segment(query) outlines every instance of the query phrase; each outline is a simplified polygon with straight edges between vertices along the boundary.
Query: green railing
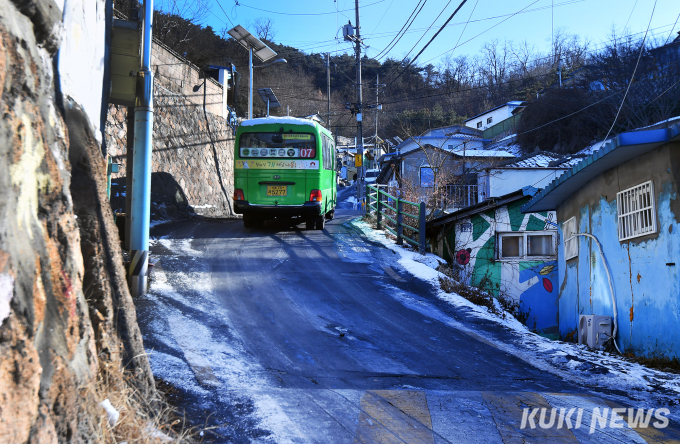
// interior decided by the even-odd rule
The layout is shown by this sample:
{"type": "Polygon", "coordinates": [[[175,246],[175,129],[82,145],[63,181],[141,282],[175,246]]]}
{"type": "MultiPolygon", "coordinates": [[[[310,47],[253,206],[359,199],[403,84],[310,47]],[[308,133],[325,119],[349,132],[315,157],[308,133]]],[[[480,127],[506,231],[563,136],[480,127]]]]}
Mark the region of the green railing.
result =
{"type": "Polygon", "coordinates": [[[497,136],[502,133],[507,131],[516,126],[520,122],[521,112],[520,114],[516,114],[504,120],[499,122],[483,131],[483,139],[491,139],[497,136]]]}
{"type": "Polygon", "coordinates": [[[366,184],[366,213],[371,214],[375,212],[377,223],[377,228],[380,230],[385,229],[397,237],[397,244],[402,246],[404,240],[413,245],[418,247],[420,254],[425,254],[426,250],[426,239],[425,235],[426,217],[426,207],[424,202],[419,203],[411,202],[389,194],[386,190],[387,185],[370,185],[366,184]],[[412,214],[403,210],[404,205],[418,208],[418,214],[412,214]],[[414,238],[407,236],[404,232],[405,227],[414,238]],[[410,219],[406,219],[412,224],[404,223],[404,216],[410,219]],[[417,222],[418,227],[411,226],[416,224],[417,222]],[[411,223],[410,220],[416,221],[411,223]]]}

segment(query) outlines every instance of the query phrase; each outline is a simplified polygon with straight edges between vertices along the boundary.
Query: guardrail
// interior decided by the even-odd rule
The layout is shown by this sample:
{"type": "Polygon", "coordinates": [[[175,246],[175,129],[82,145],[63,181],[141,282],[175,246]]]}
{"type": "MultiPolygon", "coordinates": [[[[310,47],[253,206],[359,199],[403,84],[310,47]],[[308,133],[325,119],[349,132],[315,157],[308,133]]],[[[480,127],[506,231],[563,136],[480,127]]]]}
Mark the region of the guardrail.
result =
{"type": "Polygon", "coordinates": [[[407,201],[396,196],[390,195],[387,191],[382,189],[387,187],[387,185],[372,185],[366,184],[366,213],[370,214],[375,211],[377,222],[377,228],[380,230],[385,229],[397,237],[397,244],[402,246],[404,240],[413,245],[418,247],[420,254],[425,254],[426,250],[426,239],[425,235],[426,217],[426,207],[424,202],[419,203],[407,201]],[[418,214],[413,214],[403,210],[404,205],[418,208],[418,214]],[[405,217],[416,220],[418,224],[418,228],[403,222],[405,217]],[[404,228],[406,228],[415,234],[416,240],[404,234],[404,228]]]}

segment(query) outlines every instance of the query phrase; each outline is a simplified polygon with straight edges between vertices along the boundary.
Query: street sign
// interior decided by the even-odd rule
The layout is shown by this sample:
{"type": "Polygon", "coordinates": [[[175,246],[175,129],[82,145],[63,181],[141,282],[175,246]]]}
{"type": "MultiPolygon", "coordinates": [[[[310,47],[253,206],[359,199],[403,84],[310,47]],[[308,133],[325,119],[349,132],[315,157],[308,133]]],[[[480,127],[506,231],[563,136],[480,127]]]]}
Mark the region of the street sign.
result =
{"type": "Polygon", "coordinates": [[[363,166],[362,163],[362,155],[360,154],[355,154],[355,167],[359,167],[363,166]]]}

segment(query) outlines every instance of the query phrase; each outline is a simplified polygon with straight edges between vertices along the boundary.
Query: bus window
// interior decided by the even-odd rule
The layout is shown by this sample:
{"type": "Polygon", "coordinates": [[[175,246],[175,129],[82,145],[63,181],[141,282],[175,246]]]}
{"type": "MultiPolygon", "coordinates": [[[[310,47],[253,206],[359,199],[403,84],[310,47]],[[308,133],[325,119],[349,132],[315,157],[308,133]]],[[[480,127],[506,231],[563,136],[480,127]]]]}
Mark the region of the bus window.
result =
{"type": "Polygon", "coordinates": [[[239,156],[242,158],[316,158],[317,154],[316,143],[316,139],[313,134],[297,133],[242,133],[239,140],[239,156]]]}

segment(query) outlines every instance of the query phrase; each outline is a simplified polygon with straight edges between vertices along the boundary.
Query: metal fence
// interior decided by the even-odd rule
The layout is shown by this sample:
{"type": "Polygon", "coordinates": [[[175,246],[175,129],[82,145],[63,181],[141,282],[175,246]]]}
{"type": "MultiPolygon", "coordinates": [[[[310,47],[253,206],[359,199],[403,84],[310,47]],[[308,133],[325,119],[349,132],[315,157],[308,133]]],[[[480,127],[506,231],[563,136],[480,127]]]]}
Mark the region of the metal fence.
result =
{"type": "Polygon", "coordinates": [[[445,191],[443,194],[443,203],[442,207],[447,208],[455,207],[456,208],[463,208],[477,204],[479,202],[478,193],[478,185],[446,185],[445,191]]]}
{"type": "Polygon", "coordinates": [[[377,184],[371,185],[366,184],[366,210],[367,214],[375,213],[377,221],[377,226],[378,230],[385,229],[397,237],[397,244],[402,246],[404,240],[413,245],[418,247],[420,254],[425,254],[426,250],[426,239],[425,235],[426,219],[426,207],[424,202],[419,203],[411,202],[388,193],[386,186],[377,184]],[[418,208],[418,214],[413,214],[403,210],[404,204],[413,208],[418,208]],[[405,227],[410,234],[415,238],[408,237],[404,232],[405,227]],[[410,225],[404,222],[404,217],[410,218],[407,220],[414,225],[410,225]],[[417,222],[418,228],[414,226],[417,222]],[[411,220],[415,220],[416,222],[410,222],[411,220]]]}

